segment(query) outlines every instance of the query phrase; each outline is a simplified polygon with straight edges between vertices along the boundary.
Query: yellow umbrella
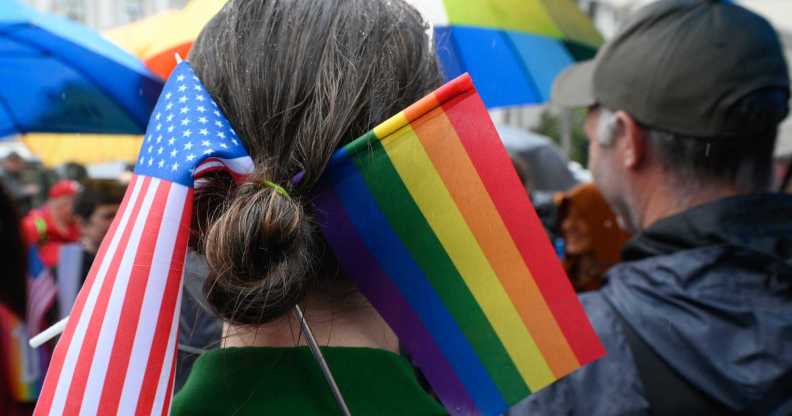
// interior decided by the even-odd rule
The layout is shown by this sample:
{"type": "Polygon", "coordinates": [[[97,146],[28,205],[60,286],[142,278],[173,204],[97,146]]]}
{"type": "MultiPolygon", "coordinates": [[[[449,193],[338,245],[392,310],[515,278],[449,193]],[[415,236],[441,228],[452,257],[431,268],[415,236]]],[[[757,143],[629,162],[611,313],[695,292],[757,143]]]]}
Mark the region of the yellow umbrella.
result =
{"type": "Polygon", "coordinates": [[[174,56],[177,53],[186,59],[193,42],[207,23],[223,6],[228,0],[192,0],[187,6],[169,19],[165,28],[156,38],[143,55],[141,56],[147,67],[157,74],[166,79],[176,64],[174,56]]]}
{"type": "Polygon", "coordinates": [[[107,38],[139,58],[143,59],[162,34],[166,32],[181,12],[176,10],[169,10],[141,19],[131,23],[108,30],[103,33],[107,38]]]}
{"type": "Polygon", "coordinates": [[[97,135],[45,134],[30,134],[22,136],[21,140],[29,150],[39,158],[45,166],[54,167],[67,162],[77,162],[85,165],[115,161],[136,162],[143,136],[109,135],[97,135]]]}

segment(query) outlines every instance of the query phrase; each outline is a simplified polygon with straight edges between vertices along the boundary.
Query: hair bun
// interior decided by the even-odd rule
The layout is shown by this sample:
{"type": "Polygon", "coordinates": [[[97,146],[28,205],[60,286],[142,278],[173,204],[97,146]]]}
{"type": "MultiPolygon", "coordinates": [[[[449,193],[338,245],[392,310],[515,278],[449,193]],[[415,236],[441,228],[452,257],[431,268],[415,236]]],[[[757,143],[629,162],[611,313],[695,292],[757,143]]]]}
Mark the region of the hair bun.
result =
{"type": "Polygon", "coordinates": [[[208,302],[220,317],[233,323],[245,325],[261,324],[274,320],[289,311],[302,299],[313,268],[312,250],[314,243],[314,234],[311,223],[301,203],[271,187],[264,185],[263,175],[253,175],[248,182],[237,189],[235,197],[223,206],[223,210],[209,228],[205,240],[205,252],[210,272],[204,288],[208,302]]]}

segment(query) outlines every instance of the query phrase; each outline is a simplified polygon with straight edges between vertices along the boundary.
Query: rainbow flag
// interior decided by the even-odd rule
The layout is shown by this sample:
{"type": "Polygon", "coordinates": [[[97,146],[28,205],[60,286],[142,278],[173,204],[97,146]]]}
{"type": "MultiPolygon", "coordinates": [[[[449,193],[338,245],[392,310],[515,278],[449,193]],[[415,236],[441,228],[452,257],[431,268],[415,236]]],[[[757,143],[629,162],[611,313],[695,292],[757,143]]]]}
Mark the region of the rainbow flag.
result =
{"type": "Polygon", "coordinates": [[[0,349],[4,363],[2,369],[6,374],[1,378],[8,381],[13,401],[21,403],[34,403],[38,397],[43,379],[41,372],[40,359],[40,353],[29,347],[27,326],[9,310],[0,305],[0,349]]]}
{"type": "Polygon", "coordinates": [[[434,26],[434,41],[444,74],[449,81],[466,72],[471,74],[485,103],[491,108],[544,102],[548,100],[553,80],[568,65],[594,56],[603,39],[590,20],[573,0],[409,0],[434,26]]]}
{"type": "Polygon", "coordinates": [[[317,214],[324,233],[346,275],[353,280],[400,337],[402,345],[427,378],[446,407],[454,414],[499,414],[512,405],[605,353],[553,250],[469,75],[456,79],[341,149],[333,158],[316,195],[317,214]]]}

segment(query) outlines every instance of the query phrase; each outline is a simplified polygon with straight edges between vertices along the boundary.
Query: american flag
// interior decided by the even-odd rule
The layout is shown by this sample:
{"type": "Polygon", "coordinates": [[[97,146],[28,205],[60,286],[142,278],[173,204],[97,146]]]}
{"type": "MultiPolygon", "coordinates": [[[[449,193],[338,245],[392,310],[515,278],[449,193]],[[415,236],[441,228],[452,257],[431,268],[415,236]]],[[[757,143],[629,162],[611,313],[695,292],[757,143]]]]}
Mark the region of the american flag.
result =
{"type": "Polygon", "coordinates": [[[35,334],[40,333],[46,323],[46,316],[55,303],[57,292],[57,288],[51,273],[44,265],[39,255],[38,251],[35,247],[31,247],[28,251],[28,278],[27,303],[26,307],[27,325],[30,334],[35,334]]]}
{"type": "Polygon", "coordinates": [[[186,255],[195,180],[208,172],[224,169],[239,178],[253,171],[253,163],[237,134],[185,61],[176,67],[166,85],[150,120],[134,175],[118,213],[102,244],[84,285],[77,298],[65,330],[55,350],[36,409],[35,415],[65,415],[88,414],[115,415],[169,415],[174,376],[182,274],[186,255]]]}

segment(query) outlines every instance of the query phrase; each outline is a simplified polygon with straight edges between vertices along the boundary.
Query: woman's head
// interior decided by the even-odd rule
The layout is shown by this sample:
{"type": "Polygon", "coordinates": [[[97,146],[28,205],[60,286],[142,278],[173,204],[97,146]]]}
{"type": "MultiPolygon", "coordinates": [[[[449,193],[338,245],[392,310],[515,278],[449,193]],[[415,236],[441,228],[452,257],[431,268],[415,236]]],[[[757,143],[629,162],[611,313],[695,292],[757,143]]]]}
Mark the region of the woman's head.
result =
{"type": "Polygon", "coordinates": [[[416,11],[401,0],[231,0],[207,26],[197,40],[189,57],[193,68],[244,141],[256,164],[256,171],[243,185],[233,186],[227,177],[216,177],[196,198],[196,244],[204,249],[211,271],[206,288],[208,300],[223,318],[239,324],[259,324],[274,319],[292,308],[321,275],[328,273],[324,245],[313,222],[307,194],[320,177],[332,154],[343,144],[354,139],[439,86],[441,79],[428,37],[426,25],[416,11]],[[290,198],[262,184],[268,180],[290,189],[290,198]],[[300,172],[305,173],[298,185],[291,185],[291,179],[300,172]]]}

